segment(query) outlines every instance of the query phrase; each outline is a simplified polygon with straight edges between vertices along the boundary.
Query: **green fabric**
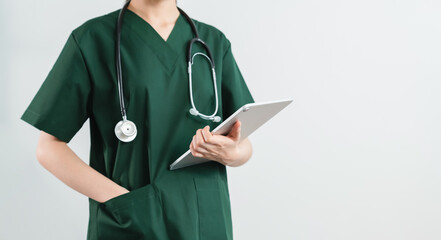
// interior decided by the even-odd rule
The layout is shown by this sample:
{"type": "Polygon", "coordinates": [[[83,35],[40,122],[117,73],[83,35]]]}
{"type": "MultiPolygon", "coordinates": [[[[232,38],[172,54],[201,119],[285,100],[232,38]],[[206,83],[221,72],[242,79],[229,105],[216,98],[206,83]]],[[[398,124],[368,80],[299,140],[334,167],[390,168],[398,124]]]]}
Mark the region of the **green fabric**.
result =
{"type": "MultiPolygon", "coordinates": [[[[121,36],[121,49],[124,92],[128,119],[136,123],[138,135],[131,143],[119,142],[114,133],[115,124],[121,120],[115,64],[115,28],[119,10],[91,19],[72,31],[63,49],[50,72],[20,119],[68,143],[89,118],[91,142],[90,157],[90,166],[125,188],[131,191],[102,203],[89,198],[90,213],[87,239],[144,239],[217,240],[232,239],[232,229],[231,212],[226,170],[225,166],[214,161],[171,171],[167,167],[187,150],[196,130],[209,124],[211,131],[219,124],[189,114],[190,102],[186,57],[187,43],[193,36],[190,26],[183,16],[179,17],[167,41],[163,39],[147,22],[130,10],[125,13],[121,36]]],[[[222,117],[222,121],[243,105],[254,101],[234,59],[230,42],[221,31],[214,27],[195,20],[200,36],[210,47],[216,64],[217,84],[219,103],[218,115],[222,117]]],[[[213,84],[208,62],[199,54],[193,67],[193,91],[195,104],[200,112],[211,115],[215,108],[213,84]]],[[[203,47],[196,43],[192,52],[204,51],[203,47]]]]}

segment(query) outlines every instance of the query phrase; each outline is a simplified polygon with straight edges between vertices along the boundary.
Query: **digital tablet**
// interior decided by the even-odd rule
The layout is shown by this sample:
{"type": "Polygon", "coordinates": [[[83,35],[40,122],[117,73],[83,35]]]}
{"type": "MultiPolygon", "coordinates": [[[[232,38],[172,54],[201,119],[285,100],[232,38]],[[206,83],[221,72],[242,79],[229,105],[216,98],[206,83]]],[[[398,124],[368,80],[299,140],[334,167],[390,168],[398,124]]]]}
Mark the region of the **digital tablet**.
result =
{"type": "MultiPolygon", "coordinates": [[[[224,121],[210,132],[216,134],[227,135],[230,131],[232,127],[237,120],[241,120],[241,125],[240,140],[241,140],[247,137],[266,122],[278,113],[293,101],[293,99],[284,99],[280,100],[266,102],[252,103],[245,104],[224,121]]],[[[197,164],[206,162],[211,160],[193,156],[189,149],[170,165],[170,170],[173,170],[197,164]]]]}

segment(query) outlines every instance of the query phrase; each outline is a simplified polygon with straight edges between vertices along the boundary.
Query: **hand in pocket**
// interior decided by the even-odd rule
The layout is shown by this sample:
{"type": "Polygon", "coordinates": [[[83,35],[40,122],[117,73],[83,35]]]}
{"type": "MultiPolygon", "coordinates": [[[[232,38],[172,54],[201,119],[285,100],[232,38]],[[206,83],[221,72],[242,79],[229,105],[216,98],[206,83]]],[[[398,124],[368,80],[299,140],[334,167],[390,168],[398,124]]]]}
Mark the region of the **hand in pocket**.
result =
{"type": "Polygon", "coordinates": [[[126,194],[130,192],[130,191],[122,187],[121,188],[119,191],[111,195],[110,198],[109,198],[104,201],[99,203],[104,203],[108,201],[124,194],[126,194]]]}

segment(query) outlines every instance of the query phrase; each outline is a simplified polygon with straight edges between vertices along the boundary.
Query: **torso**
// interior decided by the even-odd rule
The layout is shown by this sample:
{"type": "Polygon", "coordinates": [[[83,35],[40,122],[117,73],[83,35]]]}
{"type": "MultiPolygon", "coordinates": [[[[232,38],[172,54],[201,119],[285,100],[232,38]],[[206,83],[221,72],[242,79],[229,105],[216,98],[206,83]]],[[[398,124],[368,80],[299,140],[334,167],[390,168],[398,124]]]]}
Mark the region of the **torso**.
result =
{"type": "MultiPolygon", "coordinates": [[[[111,200],[107,203],[99,203],[90,198],[90,215],[88,240],[105,239],[119,239],[129,232],[141,234],[132,236],[137,239],[145,239],[138,236],[155,236],[155,239],[198,239],[199,234],[206,235],[208,239],[230,239],[232,233],[229,197],[225,165],[212,161],[195,166],[172,171],[168,170],[170,164],[189,149],[189,145],[196,130],[209,124],[212,130],[220,123],[202,120],[189,114],[190,105],[186,55],[187,42],[194,36],[184,17],[180,15],[171,31],[170,26],[161,28],[156,32],[141,18],[132,12],[126,11],[121,31],[121,57],[124,93],[128,119],[136,124],[138,132],[137,137],[131,143],[121,143],[114,134],[114,126],[121,118],[115,64],[114,39],[118,10],[88,21],[74,31],[90,74],[93,91],[90,122],[91,143],[90,156],[90,166],[120,185],[131,191],[111,200]],[[138,196],[136,192],[144,192],[138,196]]],[[[201,38],[210,46],[216,64],[217,82],[219,101],[218,115],[222,116],[222,61],[227,49],[227,43],[224,35],[214,27],[195,21],[201,38]]],[[[215,107],[212,81],[208,64],[201,64],[193,66],[193,92],[196,106],[200,112],[211,114],[215,107]]],[[[204,51],[201,46],[195,45],[192,51],[204,51]]]]}

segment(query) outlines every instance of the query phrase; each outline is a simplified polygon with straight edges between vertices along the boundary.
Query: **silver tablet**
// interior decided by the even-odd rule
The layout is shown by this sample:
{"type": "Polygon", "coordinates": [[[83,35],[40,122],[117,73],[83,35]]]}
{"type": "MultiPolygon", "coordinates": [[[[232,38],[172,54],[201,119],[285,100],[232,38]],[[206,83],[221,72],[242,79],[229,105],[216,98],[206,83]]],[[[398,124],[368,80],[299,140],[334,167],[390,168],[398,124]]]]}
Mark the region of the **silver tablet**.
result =
{"type": "MultiPolygon", "coordinates": [[[[241,123],[240,141],[241,140],[247,137],[258,128],[278,113],[293,101],[293,99],[283,99],[274,101],[255,103],[250,103],[246,104],[240,108],[224,121],[213,130],[211,132],[215,134],[227,135],[236,121],[240,119],[241,123]]],[[[197,164],[209,161],[211,160],[193,156],[189,149],[170,165],[170,170],[173,170],[197,164]]]]}

